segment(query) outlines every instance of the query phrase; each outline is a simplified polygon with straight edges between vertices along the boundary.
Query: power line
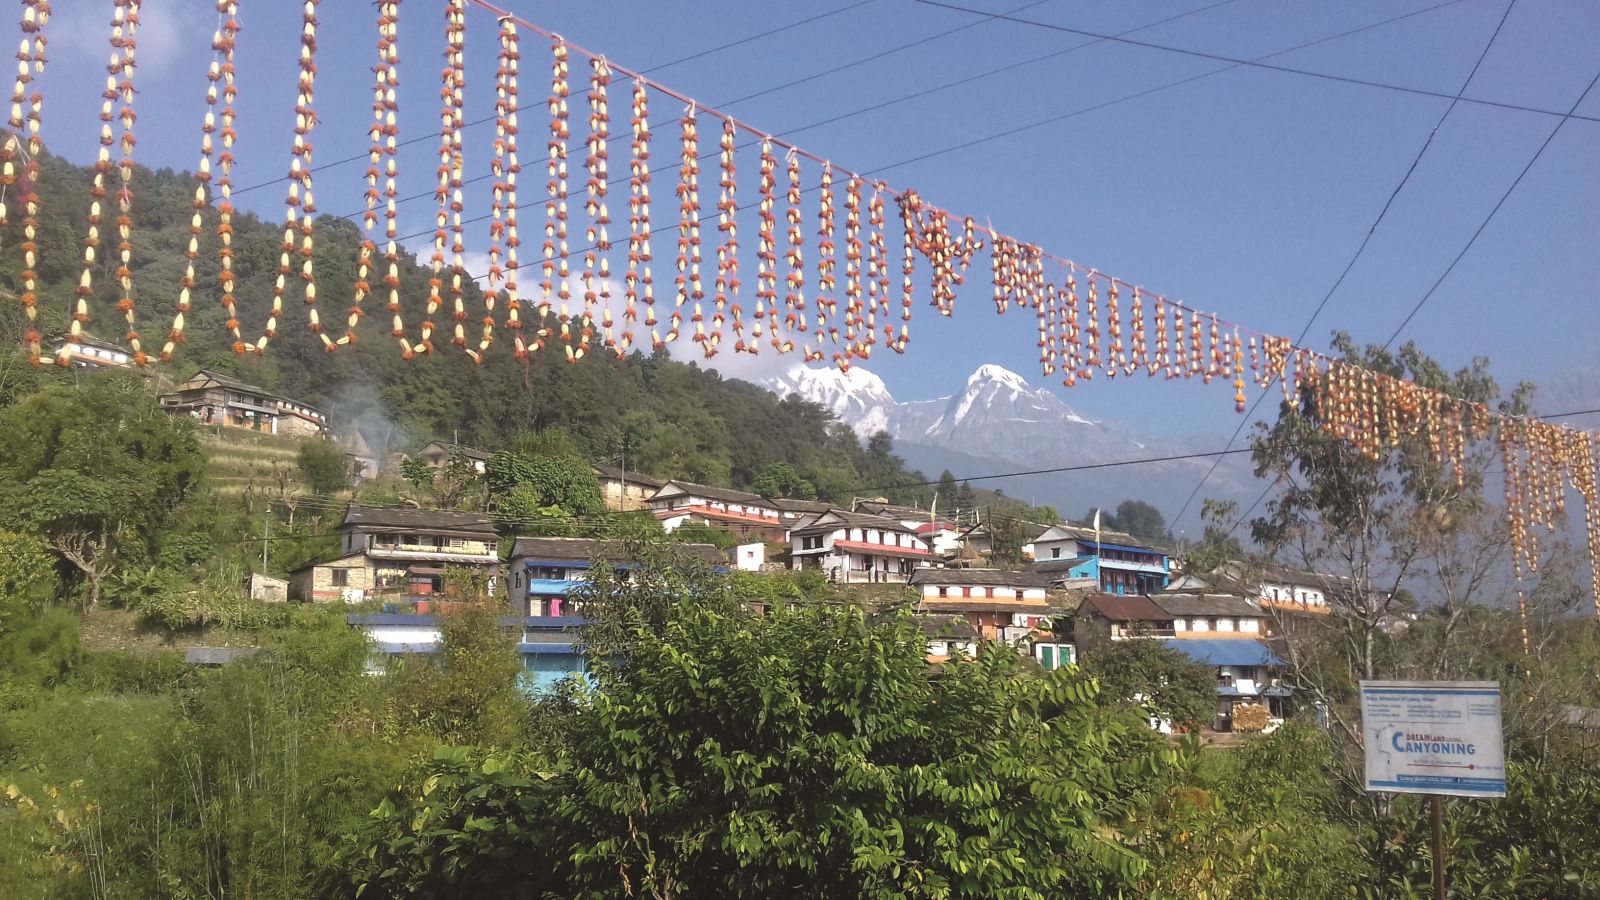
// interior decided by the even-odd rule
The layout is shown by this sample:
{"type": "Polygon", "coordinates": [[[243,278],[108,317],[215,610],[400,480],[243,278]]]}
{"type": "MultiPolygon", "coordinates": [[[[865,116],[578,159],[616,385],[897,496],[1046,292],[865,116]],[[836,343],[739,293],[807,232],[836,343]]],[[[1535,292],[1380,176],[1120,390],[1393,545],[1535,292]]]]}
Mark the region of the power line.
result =
{"type": "MultiPolygon", "coordinates": [[[[1383,346],[1386,350],[1397,338],[1448,277],[1457,265],[1467,254],[1501,208],[1551,143],[1568,119],[1564,118],[1555,125],[1521,171],[1480,224],[1463,247],[1419,301],[1408,313],[1383,346]]],[[[1600,71],[1595,76],[1571,107],[1574,112],[1583,102],[1600,79],[1600,71]]]]}
{"type": "MultiPolygon", "coordinates": [[[[1301,346],[1317,319],[1358,262],[1398,196],[1407,184],[1444,123],[1456,107],[1486,58],[1508,18],[1517,0],[1510,0],[1484,47],[1459,89],[1427,136],[1422,146],[1385,202],[1348,262],[1314,310],[1294,342],[1301,346]]],[[[1174,517],[1174,521],[1179,521],[1220,465],[1222,457],[1218,457],[1196,485],[1174,517]]],[[[1228,441],[1227,446],[1231,447],[1239,437],[1270,389],[1263,389],[1254,400],[1228,441]]]]}
{"type": "MultiPolygon", "coordinates": [[[[1452,99],[1452,94],[1348,76],[1344,76],[1279,65],[1266,64],[1257,59],[1243,59],[1220,54],[1183,48],[1090,31],[1057,24],[1017,18],[1007,13],[994,13],[934,0],[913,0],[925,5],[994,18],[1021,24],[1088,37],[1093,37],[1139,47],[1232,64],[1362,86],[1379,88],[1413,95],[1452,99]]],[[[1600,122],[1600,117],[1585,116],[1505,102],[1463,97],[1462,102],[1554,116],[1600,122]]]]}

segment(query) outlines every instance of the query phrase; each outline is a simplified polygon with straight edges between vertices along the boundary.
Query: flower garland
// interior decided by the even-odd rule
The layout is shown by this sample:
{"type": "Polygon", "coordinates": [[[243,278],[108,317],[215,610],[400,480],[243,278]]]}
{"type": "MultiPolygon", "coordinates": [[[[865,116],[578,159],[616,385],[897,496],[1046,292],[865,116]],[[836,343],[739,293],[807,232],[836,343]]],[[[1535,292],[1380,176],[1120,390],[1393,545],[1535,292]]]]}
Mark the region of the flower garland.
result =
{"type": "Polygon", "coordinates": [[[696,341],[703,340],[702,314],[700,304],[703,294],[699,271],[701,261],[699,219],[698,145],[697,108],[691,102],[680,119],[680,151],[679,183],[676,189],[680,212],[678,231],[675,284],[676,288],[674,309],[670,316],[666,342],[671,343],[679,337],[682,321],[682,308],[693,298],[694,304],[691,321],[697,325],[696,341]]]}
{"type": "MultiPolygon", "coordinates": [[[[312,189],[311,160],[312,146],[309,140],[315,126],[314,93],[317,11],[320,0],[304,0],[303,21],[294,135],[286,208],[278,271],[273,290],[273,301],[266,328],[252,347],[257,354],[263,353],[271,338],[275,337],[289,277],[294,270],[292,260],[298,251],[300,258],[299,275],[305,286],[305,299],[308,309],[308,324],[311,331],[320,334],[321,330],[315,306],[314,255],[314,216],[316,209],[312,189]]],[[[236,352],[245,348],[236,345],[236,352]]]]}
{"type": "Polygon", "coordinates": [[[803,251],[805,241],[802,229],[801,196],[801,168],[797,151],[791,147],[786,154],[787,202],[787,244],[786,259],[787,265],[785,304],[787,311],[784,322],[786,337],[780,348],[781,352],[788,352],[794,347],[793,331],[807,332],[808,328],[805,311],[806,305],[804,290],[806,282],[803,251]]]}
{"type": "Polygon", "coordinates": [[[731,119],[724,118],[719,147],[719,170],[718,230],[724,237],[717,250],[717,271],[714,300],[716,312],[713,317],[714,329],[704,349],[708,357],[718,352],[724,323],[731,319],[731,327],[736,339],[735,351],[743,351],[746,346],[743,336],[742,308],[739,302],[740,289],[736,211],[738,207],[735,157],[736,145],[736,127],[731,119]]]}
{"type": "Polygon", "coordinates": [[[518,279],[519,257],[517,177],[520,173],[517,144],[519,103],[517,94],[520,57],[520,39],[515,21],[510,16],[500,19],[500,47],[496,77],[496,136],[491,170],[495,178],[491,227],[490,263],[485,301],[485,315],[479,349],[471,356],[479,363],[493,340],[493,308],[495,295],[502,289],[506,292],[507,328],[511,331],[515,358],[526,360],[528,349],[522,327],[518,279]]]}
{"type": "Polygon", "coordinates": [[[651,329],[653,345],[660,346],[654,300],[650,235],[651,229],[650,206],[650,134],[648,120],[648,95],[643,80],[634,81],[632,111],[632,160],[630,166],[630,230],[626,297],[628,322],[637,320],[636,304],[641,297],[645,305],[645,327],[651,329]]]}
{"type": "Polygon", "coordinates": [[[449,196],[451,259],[452,345],[466,350],[465,323],[468,318],[464,300],[464,282],[467,277],[464,261],[463,194],[463,171],[465,163],[463,145],[466,76],[464,61],[466,0],[449,0],[446,7],[447,25],[447,68],[444,74],[442,125],[441,163],[448,166],[447,176],[449,196]]]}
{"type": "Polygon", "coordinates": [[[362,217],[363,238],[360,246],[351,307],[348,313],[346,333],[336,341],[324,344],[328,350],[355,342],[355,328],[363,312],[362,304],[371,291],[370,278],[377,245],[372,236],[378,219],[377,206],[382,195],[378,186],[380,177],[386,176],[391,184],[396,176],[394,155],[385,148],[394,146],[397,132],[397,95],[395,89],[397,79],[389,60],[394,48],[391,35],[396,3],[387,0],[378,4],[378,61],[374,68],[373,121],[369,128],[368,166],[365,173],[367,188],[364,195],[365,207],[362,217]]]}
{"type": "Polygon", "coordinates": [[[772,151],[772,138],[765,137],[760,141],[758,191],[757,288],[756,292],[755,325],[747,352],[754,354],[759,351],[759,341],[762,335],[762,319],[766,317],[772,346],[780,352],[784,349],[778,336],[779,326],[778,316],[775,194],[776,182],[776,161],[772,151]]]}
{"type": "MultiPolygon", "coordinates": [[[[114,91],[121,98],[118,114],[122,127],[119,141],[121,156],[118,166],[120,185],[117,196],[118,264],[115,274],[119,292],[117,308],[123,315],[126,326],[126,338],[132,351],[135,365],[142,367],[148,363],[137,329],[135,304],[132,288],[132,179],[134,172],[132,155],[136,141],[133,129],[137,116],[133,106],[137,34],[142,0],[115,0],[112,27],[112,58],[108,70],[108,90],[112,90],[111,81],[116,80],[114,91]],[[122,56],[120,63],[116,59],[119,48],[122,56]]],[[[66,346],[71,352],[71,341],[66,346]]]]}
{"type": "Polygon", "coordinates": [[[574,359],[587,351],[588,336],[592,330],[592,312],[597,303],[602,307],[603,344],[615,352],[619,349],[613,333],[613,316],[609,306],[610,291],[609,252],[611,246],[608,230],[611,220],[608,213],[606,199],[608,188],[607,142],[609,135],[609,115],[607,93],[611,76],[609,66],[602,56],[591,59],[590,90],[587,97],[590,110],[585,166],[588,173],[586,209],[589,220],[585,235],[588,246],[585,252],[582,278],[584,291],[583,340],[574,359]]]}
{"type": "Polygon", "coordinates": [[[18,65],[9,120],[11,131],[0,154],[0,225],[5,224],[7,217],[4,195],[13,186],[20,186],[23,214],[23,264],[21,301],[28,321],[25,339],[27,356],[31,363],[38,364],[41,356],[41,338],[37,328],[37,238],[39,203],[36,187],[40,169],[38,159],[42,150],[41,135],[43,94],[36,89],[30,92],[29,86],[44,71],[48,39],[44,33],[51,11],[49,0],[23,0],[21,26],[22,36],[17,54],[18,65]],[[24,131],[27,136],[25,157],[20,178],[16,171],[17,145],[24,131]]]}
{"type": "MultiPolygon", "coordinates": [[[[233,235],[232,172],[235,159],[233,149],[237,139],[235,105],[237,98],[234,59],[240,27],[237,0],[219,0],[216,7],[221,23],[219,40],[213,40],[214,57],[221,86],[222,104],[220,119],[221,150],[217,158],[218,175],[216,191],[218,218],[217,231],[219,242],[219,302],[228,316],[225,325],[233,337],[233,351],[242,355],[250,346],[244,343],[237,312],[234,291],[236,283],[233,267],[233,235]]],[[[181,323],[176,323],[168,344],[174,344],[182,340],[181,323]]]]}

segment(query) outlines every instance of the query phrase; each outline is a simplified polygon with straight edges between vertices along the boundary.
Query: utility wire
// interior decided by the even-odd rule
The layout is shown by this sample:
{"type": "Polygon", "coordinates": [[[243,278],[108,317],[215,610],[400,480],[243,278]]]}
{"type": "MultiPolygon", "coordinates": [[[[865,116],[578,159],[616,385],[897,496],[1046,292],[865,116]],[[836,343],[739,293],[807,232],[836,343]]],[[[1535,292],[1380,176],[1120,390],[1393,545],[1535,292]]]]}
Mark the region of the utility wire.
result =
{"type": "MultiPolygon", "coordinates": [[[[1350,84],[1389,90],[1413,95],[1452,99],[1452,95],[1448,93],[1347,76],[1263,63],[1260,59],[1243,59],[1215,53],[1195,50],[1100,33],[1047,22],[1017,18],[1007,13],[994,13],[934,0],[913,0],[924,5],[989,17],[1050,30],[1114,41],[1128,45],[1210,60],[1350,84]]],[[[1462,102],[1554,116],[1600,122],[1600,117],[1585,116],[1505,102],[1463,97],[1462,102]]]]}
{"type": "MultiPolygon", "coordinates": [[[[1551,143],[1568,119],[1564,118],[1554,126],[1534,154],[1505,191],[1463,247],[1428,290],[1411,309],[1383,346],[1386,350],[1397,338],[1448,277],[1457,265],[1467,254],[1501,208],[1551,143]]],[[[1574,112],[1584,101],[1600,79],[1600,71],[1594,77],[1571,107],[1574,112]]]]}
{"type": "MultiPolygon", "coordinates": [[[[1433,127],[1397,185],[1393,189],[1353,254],[1330,288],[1315,308],[1294,342],[1298,346],[1302,344],[1319,316],[1356,265],[1398,196],[1407,184],[1445,122],[1456,107],[1486,58],[1508,18],[1517,0],[1510,0],[1484,47],[1459,89],[1433,127]]],[[[1251,420],[1260,404],[1270,391],[1267,387],[1258,394],[1230,437],[1226,446],[1231,448],[1251,420]]],[[[1222,458],[1218,457],[1189,494],[1173,521],[1179,521],[1219,466],[1222,458]]]]}

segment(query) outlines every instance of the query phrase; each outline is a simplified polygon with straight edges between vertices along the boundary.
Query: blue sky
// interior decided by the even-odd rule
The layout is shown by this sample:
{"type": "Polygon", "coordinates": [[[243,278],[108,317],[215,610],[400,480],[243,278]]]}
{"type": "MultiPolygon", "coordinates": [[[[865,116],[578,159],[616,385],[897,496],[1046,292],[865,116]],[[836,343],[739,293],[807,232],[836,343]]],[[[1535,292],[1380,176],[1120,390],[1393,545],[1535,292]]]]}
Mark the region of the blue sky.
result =
{"type": "MultiPolygon", "coordinates": [[[[1265,332],[1296,335],[1344,266],[1450,101],[1283,72],[1240,68],[883,173],[895,184],[1078,261],[1265,332]]],[[[1477,243],[1404,334],[1452,366],[1489,355],[1502,382],[1543,379],[1594,363],[1592,297],[1600,276],[1600,123],[1570,119],[1477,243]]],[[[899,0],[870,0],[838,15],[653,72],[654,78],[715,105],[865,58],[872,61],[733,105],[728,111],[769,132],[783,130],[1085,42],[1081,36],[899,0]],[[974,22],[978,24],[899,53],[890,50],[974,22]]],[[[1322,348],[1335,327],[1381,343],[1455,256],[1558,120],[1541,114],[1462,102],[1452,113],[1353,272],[1314,325],[1308,343],[1322,348]]],[[[847,167],[864,171],[1223,67],[1225,63],[1109,41],[802,133],[796,142],[847,167]]],[[[1016,16],[1109,34],[1199,10],[1137,34],[1137,39],[1233,57],[1257,57],[1440,3],[1436,0],[1325,3],[1255,0],[1117,3],[1044,0],[1016,16]]],[[[500,0],[519,14],[631,68],[647,68],[852,3],[703,2],[692,4],[500,0]]],[[[1505,12],[1503,0],[1458,0],[1407,19],[1272,59],[1279,65],[1454,94],[1505,12]]],[[[1565,111],[1600,69],[1600,8],[1587,0],[1524,0],[1514,7],[1466,96],[1565,111]]],[[[139,162],[193,169],[214,14],[209,1],[149,0],[139,42],[139,162]]],[[[1031,314],[997,317],[979,278],[971,279],[951,321],[919,308],[909,353],[869,362],[901,400],[949,394],[982,362],[1002,363],[1041,385],[1031,314]]],[[[240,61],[240,186],[273,179],[288,171],[299,4],[244,0],[240,61]]],[[[43,134],[52,149],[83,163],[92,159],[110,2],[57,2],[43,134]]],[[[370,2],[324,0],[315,158],[327,163],[365,150],[374,32],[370,2]]],[[[1062,389],[1065,400],[1091,416],[1119,419],[1154,433],[1230,432],[1236,423],[1229,387],[1134,379],[1062,389]]],[[[401,26],[402,136],[436,130],[443,2],[403,0],[401,26]]],[[[494,16],[475,7],[468,15],[469,121],[493,113],[494,16]]],[[[548,88],[542,42],[530,35],[523,49],[524,162],[541,159],[544,125],[536,107],[548,88]]],[[[359,211],[364,164],[319,172],[316,190],[323,212],[359,211]]],[[[430,188],[435,145],[425,141],[401,153],[401,194],[430,188]]],[[[656,104],[656,171],[671,168],[674,105],[656,104]]],[[[524,222],[540,223],[542,166],[525,171],[524,222]]],[[[281,215],[282,184],[239,195],[242,206],[281,215]]],[[[468,131],[469,170],[486,171],[491,127],[468,131]]],[[[426,200],[403,205],[403,232],[430,229],[432,210],[426,200]]],[[[753,374],[783,362],[768,353],[725,370],[753,374]]],[[[962,0],[961,5],[1007,13],[1026,1],[962,0]]],[[[469,215],[489,209],[486,182],[468,197],[469,215]]],[[[613,98],[614,130],[626,131],[626,93],[613,98]]],[[[613,143],[613,172],[626,169],[626,143],[613,143]]],[[[538,254],[539,229],[523,226],[530,257],[538,254]]],[[[1600,117],[1600,89],[1577,112],[1600,117]]],[[[485,224],[468,241],[476,253],[488,247],[485,224]]],[[[655,192],[670,199],[670,176],[660,175],[655,192]]],[[[753,215],[740,237],[753,247],[753,215]]],[[[658,203],[657,225],[673,214],[658,203]]]]}

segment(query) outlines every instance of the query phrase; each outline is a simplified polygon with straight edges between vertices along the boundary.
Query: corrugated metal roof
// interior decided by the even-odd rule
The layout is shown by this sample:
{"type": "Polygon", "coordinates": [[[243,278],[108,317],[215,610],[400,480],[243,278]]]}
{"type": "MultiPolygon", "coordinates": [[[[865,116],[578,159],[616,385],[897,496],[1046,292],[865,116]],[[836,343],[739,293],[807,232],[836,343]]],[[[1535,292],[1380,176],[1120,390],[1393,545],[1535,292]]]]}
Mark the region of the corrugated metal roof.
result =
{"type": "Polygon", "coordinates": [[[486,516],[474,513],[399,508],[393,509],[372,507],[350,506],[343,521],[343,527],[378,527],[475,533],[488,537],[495,537],[495,529],[486,516]]]}
{"type": "Polygon", "coordinates": [[[1144,595],[1121,595],[1098,593],[1084,598],[1079,608],[1080,612],[1096,612],[1105,618],[1115,621],[1169,621],[1174,617],[1144,595]]]}
{"type": "Polygon", "coordinates": [[[919,568],[911,575],[910,584],[994,586],[1021,588],[1048,588],[1052,581],[1046,574],[1034,571],[1017,571],[988,568],[919,568]]]}
{"type": "Polygon", "coordinates": [[[1264,643],[1253,639],[1187,639],[1165,638],[1161,641],[1167,646],[1181,651],[1197,661],[1211,665],[1222,666],[1280,666],[1284,664],[1264,643]]]}

